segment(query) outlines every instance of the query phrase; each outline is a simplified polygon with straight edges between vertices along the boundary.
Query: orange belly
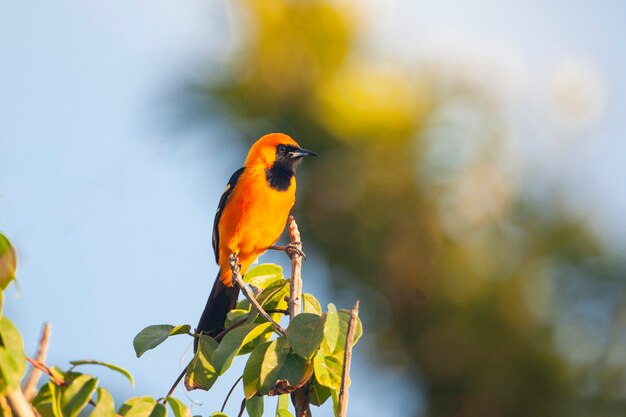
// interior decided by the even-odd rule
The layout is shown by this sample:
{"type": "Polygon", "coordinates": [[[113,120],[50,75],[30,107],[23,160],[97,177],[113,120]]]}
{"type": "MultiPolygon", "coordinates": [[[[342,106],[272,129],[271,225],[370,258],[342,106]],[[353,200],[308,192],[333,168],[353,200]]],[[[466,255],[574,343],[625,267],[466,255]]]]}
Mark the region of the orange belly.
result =
{"type": "Polygon", "coordinates": [[[247,170],[239,179],[237,186],[223,212],[219,226],[220,243],[219,252],[220,280],[227,286],[232,285],[232,278],[228,261],[230,254],[234,253],[238,255],[243,275],[255,260],[279,239],[285,227],[289,213],[295,202],[296,183],[294,178],[288,190],[284,191],[278,191],[269,187],[265,181],[265,174],[263,170],[247,170]]]}

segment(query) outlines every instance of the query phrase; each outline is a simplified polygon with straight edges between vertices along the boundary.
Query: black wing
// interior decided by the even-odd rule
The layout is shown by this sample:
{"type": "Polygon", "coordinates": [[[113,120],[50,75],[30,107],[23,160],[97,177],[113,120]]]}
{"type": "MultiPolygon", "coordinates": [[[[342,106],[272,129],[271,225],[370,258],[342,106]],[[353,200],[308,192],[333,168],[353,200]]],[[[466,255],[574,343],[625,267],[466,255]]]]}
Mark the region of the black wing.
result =
{"type": "Polygon", "coordinates": [[[219,263],[219,224],[222,212],[223,212],[224,208],[228,202],[233,190],[237,183],[239,178],[244,171],[244,166],[235,172],[230,178],[226,187],[220,199],[214,221],[212,239],[212,243],[214,251],[216,262],[219,263]]]}

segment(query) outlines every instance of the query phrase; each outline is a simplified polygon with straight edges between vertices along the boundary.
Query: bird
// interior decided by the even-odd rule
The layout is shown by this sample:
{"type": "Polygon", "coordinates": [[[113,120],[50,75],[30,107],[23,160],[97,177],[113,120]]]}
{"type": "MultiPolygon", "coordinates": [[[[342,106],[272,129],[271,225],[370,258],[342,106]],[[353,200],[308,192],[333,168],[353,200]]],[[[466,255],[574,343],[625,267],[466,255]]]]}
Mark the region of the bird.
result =
{"type": "MultiPolygon", "coordinates": [[[[233,284],[229,258],[233,254],[237,256],[242,276],[259,256],[269,249],[286,249],[273,246],[279,239],[284,229],[291,210],[295,203],[296,191],[296,170],[305,157],[318,156],[315,152],[300,147],[296,141],[286,134],[278,133],[271,133],[261,137],[251,146],[243,166],[231,176],[219,201],[213,224],[212,245],[219,270],[196,330],[196,334],[202,334],[214,337],[224,331],[224,323],[228,312],[236,306],[240,288],[233,284]]],[[[198,345],[196,337],[195,350],[198,345]]]]}

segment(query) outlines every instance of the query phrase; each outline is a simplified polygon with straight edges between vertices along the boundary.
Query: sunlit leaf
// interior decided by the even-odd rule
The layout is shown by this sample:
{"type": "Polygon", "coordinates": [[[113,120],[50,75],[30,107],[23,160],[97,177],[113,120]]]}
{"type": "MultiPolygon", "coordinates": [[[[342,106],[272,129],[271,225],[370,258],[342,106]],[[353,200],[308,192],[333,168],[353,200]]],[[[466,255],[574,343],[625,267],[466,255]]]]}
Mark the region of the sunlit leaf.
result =
{"type": "Polygon", "coordinates": [[[63,389],[62,395],[61,406],[62,412],[65,417],[76,417],[90,399],[97,386],[97,379],[89,375],[79,375],[70,382],[68,386],[63,389]]]}
{"type": "Polygon", "coordinates": [[[250,355],[245,366],[243,375],[244,393],[247,399],[252,398],[258,391],[260,387],[260,377],[261,369],[263,365],[263,361],[267,350],[273,342],[266,342],[255,348],[250,355]]]}
{"type": "Polygon", "coordinates": [[[302,297],[303,303],[303,312],[308,313],[316,314],[321,317],[322,311],[321,306],[319,302],[313,295],[308,293],[304,293],[302,297]]]}
{"type": "Polygon", "coordinates": [[[293,417],[293,415],[289,410],[289,395],[287,394],[283,394],[278,397],[276,412],[276,417],[293,417]]]}
{"type": "Polygon", "coordinates": [[[271,331],[272,323],[267,322],[262,324],[246,324],[232,330],[226,334],[213,354],[213,363],[217,372],[221,375],[230,367],[234,358],[239,352],[242,346],[267,332],[271,331]]]}
{"type": "Polygon", "coordinates": [[[216,412],[212,414],[208,417],[229,417],[228,415],[222,412],[216,412]]]}
{"type": "Polygon", "coordinates": [[[249,399],[247,399],[246,404],[246,410],[249,416],[250,417],[263,417],[264,407],[264,401],[263,397],[259,396],[254,396],[249,399]]]}
{"type": "Polygon", "coordinates": [[[251,286],[261,289],[264,289],[276,281],[283,279],[282,267],[275,264],[262,264],[248,270],[242,279],[251,286]]]}
{"type": "Polygon", "coordinates": [[[184,383],[187,390],[194,390],[196,389],[209,390],[217,380],[218,374],[212,362],[212,356],[218,345],[214,339],[205,335],[201,335],[199,341],[198,350],[187,367],[185,379],[184,383]]]}
{"type": "Polygon", "coordinates": [[[339,390],[341,384],[342,368],[343,362],[337,355],[333,356],[325,356],[322,351],[318,351],[314,357],[314,370],[316,378],[320,385],[327,387],[333,390],[339,390]]]}
{"type": "Polygon", "coordinates": [[[145,328],[138,333],[133,340],[133,344],[137,358],[147,351],[154,348],[166,340],[169,336],[189,333],[190,329],[190,325],[181,325],[177,326],[169,325],[152,325],[145,328]]]}
{"type": "Polygon", "coordinates": [[[15,251],[10,242],[1,232],[0,235],[0,291],[5,289],[11,281],[15,279],[15,274],[17,265],[17,261],[15,251]]]}
{"type": "Polygon", "coordinates": [[[26,361],[23,349],[23,342],[20,333],[10,320],[5,317],[0,317],[0,377],[0,393],[5,392],[7,388],[16,388],[26,369],[26,361]]]}
{"type": "Polygon", "coordinates": [[[118,414],[124,417],[150,417],[155,409],[157,404],[155,399],[146,395],[141,397],[135,397],[128,400],[119,408],[118,414]]]}
{"type": "Polygon", "coordinates": [[[309,313],[301,313],[293,318],[286,331],[286,336],[294,351],[305,359],[309,359],[319,347],[324,337],[325,319],[315,314],[309,313]]]}
{"type": "Polygon", "coordinates": [[[167,401],[170,406],[175,417],[193,417],[188,407],[176,398],[172,397],[167,397],[167,401]]]}
{"type": "Polygon", "coordinates": [[[89,417],[115,417],[115,410],[114,401],[110,393],[106,389],[102,388],[97,388],[97,396],[98,398],[95,407],[89,417]]]}
{"type": "Polygon", "coordinates": [[[225,323],[225,327],[227,328],[231,326],[236,322],[237,322],[243,318],[247,317],[248,313],[249,315],[249,310],[239,309],[231,309],[227,314],[226,320],[225,323]]]}
{"type": "Polygon", "coordinates": [[[96,365],[103,366],[107,368],[117,372],[125,376],[130,382],[134,387],[134,380],[132,376],[129,371],[119,366],[112,364],[100,361],[94,360],[81,360],[77,361],[69,361],[73,366],[88,365],[96,365]]]}
{"type": "Polygon", "coordinates": [[[328,304],[328,311],[325,315],[326,319],[324,326],[324,337],[323,344],[325,349],[324,349],[327,354],[334,352],[336,347],[339,336],[340,327],[339,326],[339,316],[334,304],[328,304]]]}
{"type": "Polygon", "coordinates": [[[164,404],[158,403],[157,403],[154,408],[149,417],[167,417],[167,409],[164,404]]]}

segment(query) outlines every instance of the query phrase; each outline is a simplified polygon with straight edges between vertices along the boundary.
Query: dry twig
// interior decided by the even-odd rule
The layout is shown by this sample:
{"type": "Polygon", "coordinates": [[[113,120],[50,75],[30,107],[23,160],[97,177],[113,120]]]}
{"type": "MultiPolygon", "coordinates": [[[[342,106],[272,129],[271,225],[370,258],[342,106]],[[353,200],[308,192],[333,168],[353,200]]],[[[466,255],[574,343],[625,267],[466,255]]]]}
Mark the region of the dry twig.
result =
{"type": "MultiPolygon", "coordinates": [[[[290,319],[292,319],[301,312],[302,282],[301,268],[302,266],[302,246],[300,232],[293,216],[289,216],[288,223],[288,227],[291,245],[296,247],[299,251],[295,251],[290,256],[291,260],[292,272],[290,284],[290,295],[288,304],[288,308],[290,319]]],[[[310,417],[311,413],[309,405],[308,383],[295,391],[290,395],[296,412],[296,417],[310,417]]]]}
{"type": "Polygon", "coordinates": [[[241,265],[239,265],[237,256],[234,253],[229,256],[229,264],[231,269],[233,280],[237,283],[245,297],[249,300],[251,304],[257,311],[257,312],[269,322],[273,323],[274,327],[279,334],[283,336],[285,335],[285,329],[281,327],[278,323],[274,321],[268,313],[263,309],[254,296],[249,290],[246,285],[242,278],[240,270],[241,270],[241,265]]]}
{"type": "Polygon", "coordinates": [[[339,397],[338,417],[347,417],[348,393],[348,387],[347,387],[350,368],[352,355],[352,348],[354,341],[357,320],[359,309],[359,301],[357,300],[351,311],[351,317],[348,326],[344,354],[344,359],[339,397]]]}
{"type": "Polygon", "coordinates": [[[36,417],[35,412],[29,402],[25,397],[22,391],[18,388],[19,389],[11,390],[6,393],[6,398],[11,410],[14,417],[36,417]]]}
{"type": "MultiPolygon", "coordinates": [[[[40,368],[33,366],[30,371],[23,385],[23,393],[26,400],[31,401],[37,395],[37,385],[39,380],[42,375],[42,371],[40,368]]],[[[50,323],[45,323],[43,327],[39,343],[38,350],[35,356],[35,360],[40,363],[44,363],[47,356],[47,352],[51,331],[51,327],[50,323]]]]}

